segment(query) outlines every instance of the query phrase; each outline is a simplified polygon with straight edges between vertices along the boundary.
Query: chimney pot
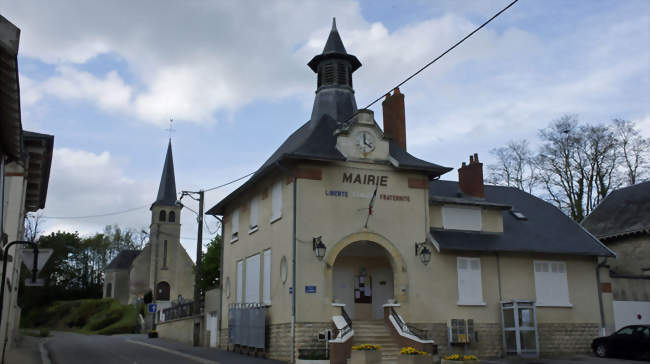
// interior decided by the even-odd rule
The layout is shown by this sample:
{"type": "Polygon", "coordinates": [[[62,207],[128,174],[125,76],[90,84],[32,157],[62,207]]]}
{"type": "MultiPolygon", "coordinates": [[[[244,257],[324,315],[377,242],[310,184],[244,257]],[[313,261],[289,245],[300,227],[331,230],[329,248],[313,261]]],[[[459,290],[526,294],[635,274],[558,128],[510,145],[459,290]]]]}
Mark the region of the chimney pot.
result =
{"type": "Polygon", "coordinates": [[[469,156],[469,165],[463,162],[461,168],[458,169],[459,181],[459,185],[460,189],[464,194],[480,198],[485,198],[484,187],[482,165],[479,161],[477,152],[473,154],[469,156]]]}

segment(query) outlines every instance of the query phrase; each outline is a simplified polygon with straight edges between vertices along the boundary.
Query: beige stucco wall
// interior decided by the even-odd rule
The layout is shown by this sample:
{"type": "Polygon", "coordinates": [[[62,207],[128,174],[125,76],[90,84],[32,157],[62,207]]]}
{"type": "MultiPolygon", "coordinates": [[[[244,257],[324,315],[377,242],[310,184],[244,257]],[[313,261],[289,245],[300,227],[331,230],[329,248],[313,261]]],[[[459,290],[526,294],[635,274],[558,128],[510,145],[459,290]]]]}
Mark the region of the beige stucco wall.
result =
{"type": "Polygon", "coordinates": [[[112,289],[111,298],[118,300],[122,304],[129,304],[129,273],[128,269],[115,269],[113,270],[106,270],[104,280],[103,297],[107,297],[107,288],[109,283],[112,284],[112,289]]]}
{"type": "Polygon", "coordinates": [[[639,275],[643,273],[642,268],[650,268],[650,234],[637,235],[630,236],[606,242],[606,245],[617,254],[617,258],[609,258],[608,263],[612,269],[618,274],[629,275],[639,275]]]}
{"type": "Polygon", "coordinates": [[[189,345],[193,345],[193,330],[195,318],[194,316],[160,323],[157,324],[156,329],[160,338],[177,341],[189,345]]]}
{"type": "Polygon", "coordinates": [[[211,312],[218,311],[219,307],[218,304],[219,306],[218,298],[219,300],[220,290],[217,288],[213,288],[215,289],[207,290],[205,293],[204,311],[207,312],[211,312]]]}
{"type": "Polygon", "coordinates": [[[134,303],[139,298],[143,298],[146,293],[153,289],[150,285],[150,275],[151,244],[147,242],[147,244],[138,256],[132,262],[129,273],[129,303],[134,303]]]}

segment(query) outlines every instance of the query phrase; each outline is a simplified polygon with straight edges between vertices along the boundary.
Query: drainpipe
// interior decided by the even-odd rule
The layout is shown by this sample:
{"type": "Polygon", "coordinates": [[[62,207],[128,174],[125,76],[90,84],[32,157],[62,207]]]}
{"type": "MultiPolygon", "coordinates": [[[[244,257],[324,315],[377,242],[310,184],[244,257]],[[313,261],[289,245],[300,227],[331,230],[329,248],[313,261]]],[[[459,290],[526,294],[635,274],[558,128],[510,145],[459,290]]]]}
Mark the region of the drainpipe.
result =
{"type": "Polygon", "coordinates": [[[602,296],[602,292],[600,276],[599,269],[607,266],[607,256],[603,261],[597,264],[596,269],[596,273],[598,293],[599,304],[601,323],[601,336],[606,336],[606,327],[604,314],[604,310],[602,296]]]}
{"type": "Polygon", "coordinates": [[[499,296],[499,302],[503,301],[502,294],[501,273],[500,270],[500,257],[498,252],[496,252],[497,273],[498,290],[499,296]]]}
{"type": "Polygon", "coordinates": [[[297,227],[296,223],[297,217],[297,177],[295,172],[281,165],[279,161],[276,165],[287,174],[291,176],[293,180],[293,218],[292,241],[292,294],[291,331],[291,363],[295,363],[295,332],[296,310],[296,296],[297,292],[296,285],[296,233],[297,227]]]}
{"type": "Polygon", "coordinates": [[[212,215],[221,223],[221,236],[222,240],[220,250],[219,280],[218,283],[219,293],[218,306],[217,329],[217,339],[219,347],[221,347],[221,336],[222,316],[223,312],[222,311],[223,284],[223,275],[224,253],[225,244],[224,229],[223,218],[220,218],[215,215],[212,215]]]}

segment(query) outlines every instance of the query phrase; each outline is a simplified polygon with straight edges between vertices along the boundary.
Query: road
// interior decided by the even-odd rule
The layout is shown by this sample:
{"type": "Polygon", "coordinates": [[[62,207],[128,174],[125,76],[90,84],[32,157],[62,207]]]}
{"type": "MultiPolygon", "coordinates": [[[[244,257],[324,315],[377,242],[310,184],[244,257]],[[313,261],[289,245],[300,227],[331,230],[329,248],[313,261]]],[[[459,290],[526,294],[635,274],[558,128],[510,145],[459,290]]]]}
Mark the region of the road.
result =
{"type": "Polygon", "coordinates": [[[112,336],[88,335],[66,332],[55,332],[53,337],[49,339],[45,345],[53,364],[175,364],[179,363],[224,364],[246,363],[257,364],[274,364],[282,362],[251,357],[210,348],[197,348],[160,339],[148,339],[142,335],[116,335],[112,336]]]}

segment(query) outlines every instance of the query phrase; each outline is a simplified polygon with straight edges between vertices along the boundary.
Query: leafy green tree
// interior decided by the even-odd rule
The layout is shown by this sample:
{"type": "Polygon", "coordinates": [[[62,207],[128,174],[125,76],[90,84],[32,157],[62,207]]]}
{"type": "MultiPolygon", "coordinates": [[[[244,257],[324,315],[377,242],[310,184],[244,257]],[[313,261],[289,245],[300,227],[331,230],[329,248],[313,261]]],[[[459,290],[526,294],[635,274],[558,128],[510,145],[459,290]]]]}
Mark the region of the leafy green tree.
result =
{"type": "Polygon", "coordinates": [[[219,270],[221,262],[221,251],[222,237],[217,234],[207,245],[207,251],[202,256],[202,266],[200,287],[202,292],[218,286],[219,278],[219,270]]]}

